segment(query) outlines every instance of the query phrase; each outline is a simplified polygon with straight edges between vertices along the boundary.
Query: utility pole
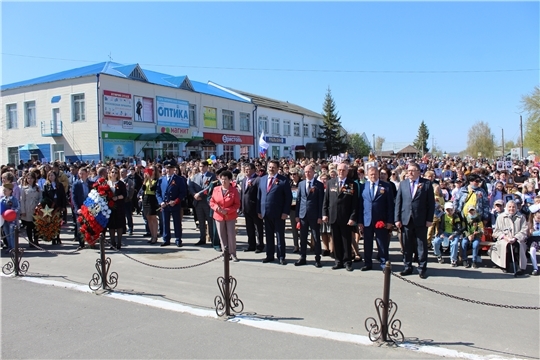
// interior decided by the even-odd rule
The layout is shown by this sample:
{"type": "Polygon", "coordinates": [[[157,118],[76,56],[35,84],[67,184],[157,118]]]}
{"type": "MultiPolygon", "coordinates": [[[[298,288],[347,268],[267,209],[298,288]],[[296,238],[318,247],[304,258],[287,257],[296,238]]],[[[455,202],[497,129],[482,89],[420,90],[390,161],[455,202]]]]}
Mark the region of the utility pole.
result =
{"type": "Polygon", "coordinates": [[[521,158],[522,160],[524,156],[523,151],[523,128],[522,121],[522,117],[520,114],[520,130],[521,146],[521,158]]]}
{"type": "Polygon", "coordinates": [[[375,150],[376,145],[375,142],[375,134],[373,134],[373,152],[374,156],[376,151],[375,150]]]}

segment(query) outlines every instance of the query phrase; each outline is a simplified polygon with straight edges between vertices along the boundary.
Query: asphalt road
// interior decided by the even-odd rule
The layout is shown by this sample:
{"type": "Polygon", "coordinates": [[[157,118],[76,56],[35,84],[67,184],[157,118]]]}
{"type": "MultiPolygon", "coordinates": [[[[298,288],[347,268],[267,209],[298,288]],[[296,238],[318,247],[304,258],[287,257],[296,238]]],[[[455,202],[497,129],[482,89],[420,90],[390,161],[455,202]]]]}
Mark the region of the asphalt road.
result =
{"type": "MultiPolygon", "coordinates": [[[[240,263],[231,263],[231,273],[238,281],[236,292],[246,307],[236,323],[190,314],[196,310],[212,314],[214,297],[219,294],[216,278],[223,275],[223,263],[220,259],[201,266],[185,269],[164,269],[146,266],[118,253],[106,251],[111,260],[111,270],[119,273],[119,281],[114,293],[124,300],[133,299],[160,303],[157,307],[131,303],[105,295],[97,295],[6,278],[2,278],[2,358],[294,358],[398,358],[443,356],[469,358],[511,358],[536,359],[540,357],[540,316],[538,310],[518,310],[474,304],[439,295],[392,277],[390,298],[399,306],[395,317],[401,320],[406,342],[403,349],[358,344],[369,343],[363,321],[369,317],[377,317],[373,301],[382,295],[383,275],[381,271],[360,272],[358,262],[353,272],[331,270],[332,260],[325,256],[322,270],[313,267],[313,254],[308,254],[308,266],[294,267],[297,254],[292,254],[292,236],[287,232],[288,265],[261,264],[264,254],[238,252],[240,263]],[[164,309],[163,304],[194,309],[184,313],[164,309]],[[333,336],[339,340],[327,340],[333,336]]],[[[492,267],[489,260],[483,255],[483,267],[477,269],[451,268],[449,264],[437,264],[431,253],[427,280],[421,280],[416,274],[406,278],[430,288],[464,298],[505,305],[539,306],[539,278],[528,276],[515,278],[492,267]]],[[[216,257],[218,253],[210,247],[192,246],[199,240],[192,219],[187,216],[184,222],[184,248],[150,246],[142,236],[141,217],[136,217],[136,234],[125,239],[123,251],[134,259],[156,266],[183,267],[198,264],[216,257]]],[[[30,264],[27,279],[46,283],[52,281],[85,290],[94,272],[98,251],[89,249],[70,255],[56,255],[38,251],[26,251],[24,257],[30,264]]],[[[391,261],[395,263],[394,272],[402,270],[399,246],[394,239],[391,245],[391,261]]],[[[69,251],[76,248],[75,243],[67,240],[72,233],[65,232],[62,247],[44,246],[48,249],[69,251]]],[[[240,250],[247,244],[240,220],[238,240],[240,250]]],[[[3,254],[2,266],[10,260],[3,254]]]]}

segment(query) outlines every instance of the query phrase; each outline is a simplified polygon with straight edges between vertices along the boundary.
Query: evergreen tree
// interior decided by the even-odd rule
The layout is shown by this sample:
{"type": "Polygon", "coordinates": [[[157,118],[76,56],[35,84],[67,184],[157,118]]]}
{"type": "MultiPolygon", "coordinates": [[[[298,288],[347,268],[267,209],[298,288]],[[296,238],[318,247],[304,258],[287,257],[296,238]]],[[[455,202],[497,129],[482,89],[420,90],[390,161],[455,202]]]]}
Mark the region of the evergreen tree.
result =
{"type": "Polygon", "coordinates": [[[427,146],[429,135],[429,131],[424,121],[422,121],[419,127],[417,137],[413,143],[413,146],[417,149],[422,152],[422,155],[428,152],[430,148],[427,148],[427,146]]]}
{"type": "Polygon", "coordinates": [[[345,152],[348,147],[346,136],[341,136],[341,125],[340,118],[338,115],[333,97],[332,97],[330,88],[328,88],[323,106],[323,116],[322,135],[320,140],[324,142],[326,146],[326,150],[329,155],[336,155],[345,152]]]}

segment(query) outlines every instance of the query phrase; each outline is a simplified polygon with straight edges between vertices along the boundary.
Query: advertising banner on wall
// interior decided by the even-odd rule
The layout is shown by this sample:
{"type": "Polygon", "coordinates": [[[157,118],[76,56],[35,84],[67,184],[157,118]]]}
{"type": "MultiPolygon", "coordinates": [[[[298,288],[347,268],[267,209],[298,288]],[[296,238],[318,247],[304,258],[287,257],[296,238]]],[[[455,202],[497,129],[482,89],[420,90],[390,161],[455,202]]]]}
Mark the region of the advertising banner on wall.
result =
{"type": "Polygon", "coordinates": [[[104,97],[103,104],[104,117],[112,118],[117,119],[132,119],[133,115],[133,105],[132,98],[131,94],[129,94],[113,91],[103,90],[104,97]]]}
{"type": "Polygon", "coordinates": [[[212,141],[217,144],[228,144],[233,145],[238,144],[253,145],[253,136],[242,135],[230,134],[223,134],[211,133],[205,132],[203,135],[205,139],[213,140],[212,141]]]}
{"type": "Polygon", "coordinates": [[[189,102],[182,100],[170,98],[162,97],[156,97],[157,115],[157,124],[160,125],[178,127],[185,128],[189,128],[189,102]]]}
{"type": "Polygon", "coordinates": [[[133,96],[134,112],[134,121],[139,122],[154,123],[154,112],[153,99],[139,96],[133,96]]]}
{"type": "Polygon", "coordinates": [[[203,116],[204,120],[204,127],[209,128],[217,128],[217,112],[216,108],[206,107],[204,107],[204,112],[203,116]]]}
{"type": "Polygon", "coordinates": [[[129,140],[124,140],[112,139],[110,140],[103,140],[103,148],[104,156],[108,158],[114,158],[116,159],[126,157],[130,157],[134,155],[134,142],[129,140]]]}

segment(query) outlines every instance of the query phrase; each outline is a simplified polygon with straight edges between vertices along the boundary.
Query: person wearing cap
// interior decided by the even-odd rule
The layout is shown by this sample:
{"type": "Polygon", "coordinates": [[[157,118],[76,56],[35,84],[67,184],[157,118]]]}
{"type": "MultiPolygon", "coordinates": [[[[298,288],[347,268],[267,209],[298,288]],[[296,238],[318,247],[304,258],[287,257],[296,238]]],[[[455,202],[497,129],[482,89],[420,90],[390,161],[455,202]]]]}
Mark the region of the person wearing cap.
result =
{"type": "Polygon", "coordinates": [[[523,174],[523,170],[521,166],[520,167],[519,165],[514,167],[514,183],[518,188],[519,191],[521,191],[522,187],[526,180],[527,182],[528,177],[523,174]]]}
{"type": "Polygon", "coordinates": [[[493,208],[491,211],[491,219],[492,217],[491,223],[494,224],[496,223],[496,220],[499,215],[503,212],[504,212],[504,200],[500,199],[494,201],[493,208]]]}
{"type": "Polygon", "coordinates": [[[172,216],[175,235],[175,243],[177,247],[182,247],[182,225],[180,217],[181,205],[181,201],[187,196],[187,185],[184,179],[175,174],[175,165],[169,160],[165,160],[163,164],[167,172],[167,174],[159,179],[157,183],[156,193],[156,197],[162,211],[163,233],[163,242],[160,246],[166,246],[170,245],[171,236],[170,221],[172,216]]]}
{"type": "Polygon", "coordinates": [[[449,246],[450,252],[451,266],[456,268],[457,264],[459,243],[461,240],[465,226],[463,219],[459,212],[455,212],[454,206],[452,202],[446,202],[444,205],[444,213],[441,218],[437,231],[437,233],[433,241],[434,254],[437,258],[437,261],[442,264],[444,262],[441,251],[441,245],[449,246]],[[448,239],[448,245],[444,244],[446,239],[448,239]]]}
{"type": "Polygon", "coordinates": [[[491,218],[489,199],[485,190],[481,187],[482,181],[480,175],[473,173],[467,176],[468,185],[461,188],[460,192],[458,193],[454,202],[454,208],[461,213],[465,219],[468,215],[468,208],[472,205],[476,208],[477,214],[483,222],[484,227],[488,225],[491,218]]]}
{"type": "Polygon", "coordinates": [[[484,224],[480,217],[477,213],[475,205],[469,205],[467,208],[467,216],[465,220],[466,225],[462,242],[462,260],[463,264],[466,268],[470,268],[471,264],[476,269],[481,262],[481,259],[478,255],[480,242],[484,231],[484,224]],[[472,247],[472,263],[468,261],[468,253],[469,246],[472,247]]]}
{"type": "Polygon", "coordinates": [[[210,185],[217,179],[215,174],[209,171],[209,163],[205,160],[199,162],[199,166],[200,172],[194,175],[188,186],[188,192],[194,196],[193,205],[200,225],[198,226],[200,234],[199,240],[195,245],[206,245],[207,227],[210,238],[212,244],[219,243],[219,238],[215,229],[215,222],[210,214],[210,208],[208,198],[210,185]]]}

